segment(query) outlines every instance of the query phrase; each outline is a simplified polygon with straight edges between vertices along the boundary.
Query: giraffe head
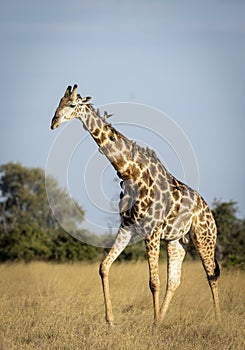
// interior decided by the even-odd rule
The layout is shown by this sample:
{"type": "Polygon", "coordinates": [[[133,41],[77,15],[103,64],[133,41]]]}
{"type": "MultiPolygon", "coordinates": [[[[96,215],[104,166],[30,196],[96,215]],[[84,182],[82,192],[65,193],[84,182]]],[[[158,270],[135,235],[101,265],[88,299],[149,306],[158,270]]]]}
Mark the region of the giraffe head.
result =
{"type": "Polygon", "coordinates": [[[51,124],[51,129],[55,129],[56,128],[62,123],[78,117],[79,117],[79,113],[81,112],[83,106],[89,105],[92,98],[91,96],[86,97],[82,97],[78,94],[77,93],[77,85],[75,84],[72,90],[72,86],[68,86],[65,92],[63,97],[62,97],[56,110],[53,118],[51,124]]]}

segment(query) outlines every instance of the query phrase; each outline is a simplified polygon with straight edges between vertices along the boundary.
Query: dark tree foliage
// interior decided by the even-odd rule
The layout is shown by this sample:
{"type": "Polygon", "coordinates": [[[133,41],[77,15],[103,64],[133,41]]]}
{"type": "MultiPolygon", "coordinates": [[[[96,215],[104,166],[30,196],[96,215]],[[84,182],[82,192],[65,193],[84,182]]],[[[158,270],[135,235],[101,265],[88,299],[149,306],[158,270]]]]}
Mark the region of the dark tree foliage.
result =
{"type": "MultiPolygon", "coordinates": [[[[39,259],[63,261],[88,260],[92,260],[96,258],[100,251],[81,243],[69,235],[60,227],[52,213],[48,202],[46,192],[44,170],[37,168],[27,168],[19,163],[8,163],[0,167],[0,261],[13,260],[20,260],[29,261],[33,259],[39,259]]],[[[52,187],[52,192],[56,200],[60,207],[60,214],[65,222],[76,231],[79,237],[86,236],[87,232],[79,229],[80,220],[85,216],[81,207],[75,202],[76,208],[70,206],[66,192],[59,188],[57,183],[54,179],[48,178],[48,185],[52,187]]]]}
{"type": "MultiPolygon", "coordinates": [[[[0,167],[0,218],[1,230],[5,231],[16,228],[18,226],[24,226],[28,223],[29,226],[38,228],[44,230],[56,228],[58,226],[55,218],[51,212],[46,193],[44,171],[39,168],[27,168],[18,163],[8,163],[0,167]]],[[[78,215],[78,211],[69,205],[68,196],[64,190],[60,189],[56,181],[52,178],[48,178],[46,185],[52,187],[52,191],[55,201],[60,205],[60,211],[65,218],[71,225],[76,226],[78,221],[85,215],[83,211],[75,201],[75,203],[80,215],[78,215]]]]}
{"type": "Polygon", "coordinates": [[[223,202],[216,200],[215,199],[214,204],[213,214],[216,222],[218,234],[217,247],[217,254],[219,259],[223,261],[225,266],[239,266],[244,268],[245,266],[244,246],[245,242],[245,219],[239,219],[237,216],[238,207],[237,209],[237,203],[233,201],[223,202]]]}

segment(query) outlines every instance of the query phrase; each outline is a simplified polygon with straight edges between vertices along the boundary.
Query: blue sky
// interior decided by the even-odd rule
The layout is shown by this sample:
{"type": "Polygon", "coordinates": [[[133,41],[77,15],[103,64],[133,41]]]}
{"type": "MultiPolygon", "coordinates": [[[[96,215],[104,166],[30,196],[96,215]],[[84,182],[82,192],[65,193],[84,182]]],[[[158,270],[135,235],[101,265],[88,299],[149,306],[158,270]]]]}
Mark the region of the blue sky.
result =
{"type": "Polygon", "coordinates": [[[199,164],[200,182],[199,190],[210,205],[215,198],[238,201],[240,216],[244,217],[245,211],[244,181],[245,177],[244,165],[245,97],[245,1],[235,0],[137,1],[118,1],[12,0],[0,2],[1,78],[1,95],[0,164],[12,161],[21,161],[24,165],[45,167],[47,157],[56,132],[50,131],[50,121],[59,100],[68,84],[78,83],[82,95],[93,95],[95,106],[118,102],[132,102],[146,104],[167,113],[184,131],[193,147],[199,164]]]}

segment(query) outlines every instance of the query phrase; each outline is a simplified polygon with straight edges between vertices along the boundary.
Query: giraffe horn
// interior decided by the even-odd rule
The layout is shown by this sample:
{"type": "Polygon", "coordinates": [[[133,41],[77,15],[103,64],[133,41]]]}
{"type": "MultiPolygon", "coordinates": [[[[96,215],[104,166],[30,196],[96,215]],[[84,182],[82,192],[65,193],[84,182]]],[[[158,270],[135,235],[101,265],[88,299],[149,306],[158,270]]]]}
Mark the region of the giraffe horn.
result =
{"type": "Polygon", "coordinates": [[[71,86],[68,86],[66,90],[64,95],[65,97],[69,97],[69,96],[71,93],[71,88],[72,90],[71,86]]]}
{"type": "Polygon", "coordinates": [[[74,84],[73,89],[71,93],[71,97],[74,98],[78,97],[77,96],[77,84],[74,84]]]}

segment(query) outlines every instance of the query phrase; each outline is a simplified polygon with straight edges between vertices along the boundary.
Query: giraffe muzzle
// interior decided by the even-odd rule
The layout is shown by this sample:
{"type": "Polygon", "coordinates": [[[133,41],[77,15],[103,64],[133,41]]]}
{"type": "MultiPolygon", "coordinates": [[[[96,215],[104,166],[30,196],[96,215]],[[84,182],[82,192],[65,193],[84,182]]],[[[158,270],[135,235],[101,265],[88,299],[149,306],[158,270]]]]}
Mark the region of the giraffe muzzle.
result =
{"type": "Polygon", "coordinates": [[[51,128],[52,130],[56,129],[59,125],[60,124],[57,117],[54,117],[52,120],[51,124],[51,128]]]}

